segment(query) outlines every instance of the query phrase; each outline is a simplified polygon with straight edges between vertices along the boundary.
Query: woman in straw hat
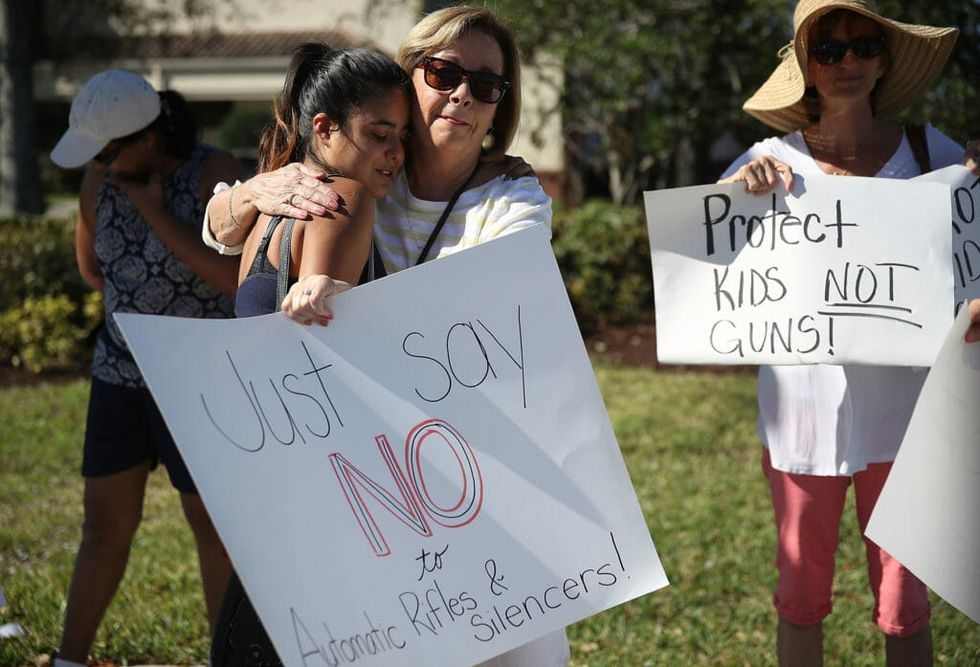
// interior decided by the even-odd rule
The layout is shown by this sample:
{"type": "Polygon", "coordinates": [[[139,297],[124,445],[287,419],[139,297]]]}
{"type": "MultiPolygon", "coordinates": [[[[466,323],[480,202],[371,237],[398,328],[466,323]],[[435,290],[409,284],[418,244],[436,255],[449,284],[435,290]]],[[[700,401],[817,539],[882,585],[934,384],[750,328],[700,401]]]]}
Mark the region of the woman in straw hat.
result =
{"type": "MultiPolygon", "coordinates": [[[[903,24],[878,15],[873,0],[801,0],[794,13],[794,40],[781,51],[782,63],[742,108],[763,122],[787,134],[757,143],[729,167],[721,182],[744,181],[749,192],[767,193],[781,181],[791,190],[794,173],[906,178],[963,161],[964,149],[930,125],[903,128],[887,118],[913,104],[938,78],[956,40],[958,29],[903,24]]],[[[764,446],[762,463],[771,491],[778,532],[777,560],[778,580],[773,600],[778,613],[777,649],[780,665],[822,665],[822,621],[831,611],[831,590],[840,521],[847,487],[854,483],[858,518],[863,532],[898,449],[925,376],[909,368],[853,366],[788,366],[760,368],[758,430],[764,446]]],[[[875,600],[873,618],[885,635],[887,664],[932,664],[930,609],[925,585],[888,554],[865,538],[869,575],[875,600]]],[[[977,170],[977,141],[967,150],[967,165],[977,170]]],[[[980,301],[969,309],[974,316],[973,339],[980,324],[980,301]]]]}

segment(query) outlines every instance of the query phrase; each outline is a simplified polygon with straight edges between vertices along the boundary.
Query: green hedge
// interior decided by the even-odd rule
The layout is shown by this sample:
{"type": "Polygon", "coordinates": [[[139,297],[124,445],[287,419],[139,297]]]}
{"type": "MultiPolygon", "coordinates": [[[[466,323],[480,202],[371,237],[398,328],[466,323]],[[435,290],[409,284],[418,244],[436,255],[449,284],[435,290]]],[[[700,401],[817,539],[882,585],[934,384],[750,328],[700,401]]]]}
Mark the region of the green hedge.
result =
{"type": "Polygon", "coordinates": [[[101,295],[90,290],[80,277],[75,260],[73,220],[24,216],[0,221],[0,363],[37,372],[50,369],[79,369],[86,367],[91,355],[91,343],[88,339],[102,318],[101,295]]]}
{"type": "Polygon", "coordinates": [[[593,200],[580,207],[569,211],[556,211],[553,223],[553,247],[582,332],[591,332],[605,324],[641,321],[651,319],[653,311],[653,290],[648,235],[643,211],[639,207],[619,206],[603,200],[593,200]]]}
{"type": "MultiPolygon", "coordinates": [[[[34,372],[51,369],[82,369],[90,362],[93,333],[102,318],[101,295],[86,287],[77,270],[74,251],[74,221],[25,216],[0,221],[0,364],[25,368],[34,372]]],[[[555,212],[553,246],[581,328],[588,333],[605,324],[647,320],[652,314],[652,287],[647,233],[642,211],[635,207],[621,207],[596,199],[577,209],[555,212]]]]}

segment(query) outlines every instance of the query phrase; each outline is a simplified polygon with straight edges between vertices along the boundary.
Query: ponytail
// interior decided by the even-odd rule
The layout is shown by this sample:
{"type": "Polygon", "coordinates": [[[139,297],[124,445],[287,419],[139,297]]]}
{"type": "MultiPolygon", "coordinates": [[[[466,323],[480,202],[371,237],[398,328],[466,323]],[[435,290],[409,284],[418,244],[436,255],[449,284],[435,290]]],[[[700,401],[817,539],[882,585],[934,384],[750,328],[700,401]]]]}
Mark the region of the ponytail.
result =
{"type": "Polygon", "coordinates": [[[274,102],[274,119],[265,127],[260,141],[258,168],[260,173],[274,170],[291,163],[302,159],[302,153],[297,150],[303,142],[300,135],[300,95],[316,63],[324,61],[334,49],[323,43],[303,43],[294,50],[283,87],[274,102]]]}

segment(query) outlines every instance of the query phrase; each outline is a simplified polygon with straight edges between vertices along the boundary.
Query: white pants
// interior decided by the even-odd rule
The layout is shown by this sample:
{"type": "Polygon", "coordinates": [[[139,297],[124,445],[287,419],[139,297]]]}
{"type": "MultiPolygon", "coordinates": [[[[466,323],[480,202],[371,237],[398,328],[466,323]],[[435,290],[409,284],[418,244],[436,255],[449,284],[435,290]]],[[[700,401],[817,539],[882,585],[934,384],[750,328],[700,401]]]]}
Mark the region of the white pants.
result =
{"type": "Polygon", "coordinates": [[[478,667],[564,667],[570,659],[570,651],[564,628],[504,653],[480,664],[478,667]]]}

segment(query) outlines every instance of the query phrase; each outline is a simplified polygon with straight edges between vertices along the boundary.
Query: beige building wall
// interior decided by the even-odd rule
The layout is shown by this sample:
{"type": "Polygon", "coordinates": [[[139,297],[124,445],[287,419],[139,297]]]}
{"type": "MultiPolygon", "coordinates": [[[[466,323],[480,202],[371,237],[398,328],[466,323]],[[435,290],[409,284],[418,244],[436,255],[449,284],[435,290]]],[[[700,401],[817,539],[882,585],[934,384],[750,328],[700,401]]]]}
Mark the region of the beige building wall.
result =
{"type": "MultiPolygon", "coordinates": [[[[416,21],[421,3],[414,0],[408,0],[398,3],[386,1],[384,9],[369,13],[372,3],[368,0],[233,0],[229,2],[216,2],[214,27],[222,32],[287,31],[305,32],[318,29],[342,31],[368,39],[374,46],[394,55],[402,38],[416,21]]],[[[179,33],[186,33],[200,27],[200,22],[181,20],[172,24],[172,31],[179,33]]],[[[172,0],[142,0],[147,6],[169,5],[172,0]]]]}
{"type": "MultiPolygon", "coordinates": [[[[174,88],[191,100],[203,102],[232,101],[236,106],[269,104],[281,87],[288,62],[288,55],[256,57],[187,57],[124,58],[101,62],[77,60],[65,63],[40,62],[35,69],[35,97],[42,100],[70,100],[83,82],[96,72],[107,67],[119,67],[142,73],[157,89],[174,88]]],[[[167,26],[167,33],[178,35],[215,31],[224,34],[343,32],[357,42],[366,42],[394,56],[401,40],[417,20],[419,3],[409,0],[402,3],[385,3],[385,9],[369,11],[370,0],[234,0],[228,3],[215,2],[213,15],[192,21],[181,19],[167,26]]],[[[560,193],[564,161],[560,113],[544,113],[557,107],[559,93],[553,83],[560,80],[561,68],[556,61],[539,66],[524,63],[522,122],[510,153],[523,156],[543,178],[548,177],[551,193],[560,193]]],[[[169,3],[162,0],[142,0],[149,9],[169,3]]],[[[116,32],[127,34],[127,26],[115,25],[116,32]]]]}

